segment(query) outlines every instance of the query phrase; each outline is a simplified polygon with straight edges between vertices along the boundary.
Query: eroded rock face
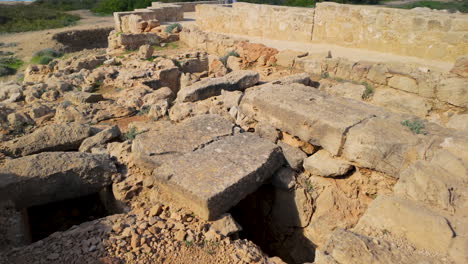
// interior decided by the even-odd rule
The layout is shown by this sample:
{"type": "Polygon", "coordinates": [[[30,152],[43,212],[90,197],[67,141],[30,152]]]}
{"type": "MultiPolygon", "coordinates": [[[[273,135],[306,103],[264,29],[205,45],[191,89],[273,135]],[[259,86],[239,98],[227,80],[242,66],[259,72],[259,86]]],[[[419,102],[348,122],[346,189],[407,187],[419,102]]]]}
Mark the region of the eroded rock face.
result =
{"type": "Polygon", "coordinates": [[[170,160],[154,172],[155,179],[163,184],[184,204],[204,219],[215,219],[256,189],[275,173],[283,162],[283,157],[278,147],[269,141],[248,133],[244,133],[221,139],[195,151],[183,155],[177,158],[170,160]]]}
{"type": "Polygon", "coordinates": [[[77,150],[82,142],[87,138],[93,135],[97,131],[88,125],[77,123],[71,123],[69,124],[55,124],[43,127],[38,129],[32,133],[11,141],[5,143],[4,146],[5,152],[15,156],[24,156],[41,152],[50,151],[58,151],[77,150]]]}
{"type": "Polygon", "coordinates": [[[0,169],[0,201],[13,201],[17,208],[23,208],[81,196],[99,191],[112,183],[112,177],[117,171],[113,162],[105,155],[96,155],[87,153],[71,152],[46,152],[7,161],[0,169]]]}
{"type": "Polygon", "coordinates": [[[304,169],[312,173],[313,174],[325,177],[334,177],[341,176],[347,173],[352,167],[348,162],[341,160],[333,158],[326,150],[321,150],[304,160],[304,169]]]}

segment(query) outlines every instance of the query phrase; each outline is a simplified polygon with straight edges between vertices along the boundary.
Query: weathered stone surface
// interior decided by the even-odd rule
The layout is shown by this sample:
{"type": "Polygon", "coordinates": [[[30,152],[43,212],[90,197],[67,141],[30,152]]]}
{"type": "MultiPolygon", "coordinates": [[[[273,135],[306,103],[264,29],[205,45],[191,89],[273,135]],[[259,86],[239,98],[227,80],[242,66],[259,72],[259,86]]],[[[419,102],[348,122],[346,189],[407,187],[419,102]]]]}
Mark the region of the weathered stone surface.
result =
{"type": "Polygon", "coordinates": [[[415,79],[405,76],[400,75],[396,75],[388,79],[388,86],[404,91],[413,93],[418,94],[419,92],[418,84],[415,79]]]}
{"type": "Polygon", "coordinates": [[[257,72],[253,71],[234,71],[221,78],[213,78],[198,82],[193,85],[184,88],[180,90],[177,96],[177,101],[182,102],[192,102],[209,98],[210,97],[220,95],[222,90],[233,91],[238,90],[242,91],[249,87],[255,85],[259,80],[259,76],[257,72]]]}
{"type": "Polygon", "coordinates": [[[304,169],[315,175],[318,175],[324,177],[334,177],[341,176],[347,173],[353,166],[347,162],[342,160],[333,158],[326,150],[320,150],[304,160],[304,169]]]}
{"type": "Polygon", "coordinates": [[[468,78],[448,78],[443,80],[442,80],[437,88],[437,92],[436,94],[439,99],[445,102],[458,106],[464,107],[468,107],[468,78]]]}
{"type": "Polygon", "coordinates": [[[420,148],[421,139],[404,126],[397,120],[376,117],[355,126],[350,129],[347,135],[343,148],[343,157],[349,160],[357,163],[361,166],[387,173],[394,177],[398,177],[400,171],[407,167],[423,155],[420,148]]]}
{"type": "Polygon", "coordinates": [[[132,154],[136,163],[141,166],[151,169],[159,166],[166,161],[174,158],[187,152],[193,151],[214,140],[219,137],[227,136],[232,134],[233,127],[232,123],[217,115],[200,115],[185,120],[181,123],[166,127],[159,130],[150,131],[145,133],[139,134],[133,142],[132,147],[132,154]]]}
{"type": "Polygon", "coordinates": [[[341,83],[334,85],[327,85],[329,84],[322,85],[322,81],[319,89],[324,91],[332,95],[344,97],[349,98],[356,100],[361,100],[363,99],[363,95],[366,89],[367,88],[363,85],[350,83],[348,82],[341,83]]]}
{"type": "Polygon", "coordinates": [[[292,67],[294,64],[296,59],[298,58],[307,56],[309,54],[306,52],[297,51],[291,50],[285,50],[281,51],[277,54],[275,56],[277,60],[277,64],[284,67],[292,67]]]}
{"type": "Polygon", "coordinates": [[[406,93],[398,91],[392,89],[378,88],[372,97],[372,103],[386,108],[392,111],[397,112],[407,113],[422,117],[425,117],[432,108],[431,102],[427,99],[419,96],[406,93]]]}
{"type": "Polygon", "coordinates": [[[80,146],[79,151],[82,152],[90,152],[92,148],[97,147],[108,142],[113,139],[119,137],[121,133],[119,127],[117,126],[113,126],[109,128],[102,131],[91,137],[85,139],[80,146]]]}
{"type": "Polygon", "coordinates": [[[307,157],[307,155],[301,150],[299,148],[293,147],[287,144],[282,141],[278,141],[278,146],[280,146],[287,162],[290,167],[295,170],[300,170],[303,162],[307,157]]]}
{"type": "Polygon", "coordinates": [[[145,60],[151,58],[153,54],[154,50],[152,46],[148,45],[142,45],[139,49],[138,54],[139,58],[145,60]]]}
{"type": "Polygon", "coordinates": [[[332,154],[337,155],[340,150],[344,137],[345,132],[351,127],[381,112],[381,109],[348,99],[330,96],[314,88],[298,84],[292,84],[287,86],[279,85],[269,85],[247,90],[240,105],[241,113],[258,121],[266,122],[281,130],[298,137],[303,140],[312,144],[321,146],[332,154]]]}
{"type": "Polygon", "coordinates": [[[242,227],[235,221],[231,214],[227,213],[227,214],[222,215],[219,219],[211,223],[211,228],[216,232],[224,236],[228,236],[237,232],[242,231],[242,227]]]}
{"type": "Polygon", "coordinates": [[[371,204],[366,212],[361,218],[354,230],[376,230],[388,232],[395,236],[404,238],[417,247],[443,254],[447,254],[450,245],[454,236],[454,232],[445,218],[413,202],[395,197],[382,195],[377,197],[371,204]]]}
{"type": "Polygon", "coordinates": [[[109,158],[105,155],[96,155],[87,153],[73,152],[47,152],[7,161],[4,166],[0,169],[0,201],[10,200],[14,202],[17,208],[23,208],[35,205],[77,197],[100,191],[102,188],[111,184],[111,176],[117,172],[115,166],[109,158]]]}
{"type": "Polygon", "coordinates": [[[324,247],[316,252],[316,258],[314,263],[319,264],[326,264],[345,263],[354,264],[371,263],[390,264],[399,263],[403,264],[420,263],[424,263],[428,261],[431,263],[442,263],[429,257],[415,255],[414,252],[406,252],[392,245],[387,241],[370,237],[357,234],[341,228],[339,228],[334,231],[324,247]]]}
{"type": "Polygon", "coordinates": [[[447,127],[460,130],[468,131],[468,114],[459,114],[461,115],[456,115],[450,118],[446,125],[447,127]]]}
{"type": "Polygon", "coordinates": [[[82,142],[87,138],[93,135],[94,129],[90,126],[78,123],[72,123],[68,124],[55,124],[46,126],[38,129],[32,133],[5,143],[4,146],[6,152],[14,156],[24,156],[41,152],[50,151],[60,151],[77,150],[82,142]]]}
{"type": "Polygon", "coordinates": [[[275,81],[271,82],[274,84],[281,84],[286,85],[294,83],[299,83],[305,85],[310,85],[311,83],[310,75],[307,73],[300,73],[298,74],[290,75],[279,79],[275,81]]]}
{"type": "Polygon", "coordinates": [[[91,103],[95,103],[104,100],[103,96],[100,94],[95,93],[81,92],[77,91],[75,92],[69,92],[65,94],[64,99],[69,101],[75,104],[91,103]]]}
{"type": "Polygon", "coordinates": [[[457,58],[453,67],[450,72],[458,75],[461,77],[468,78],[468,55],[457,58]]]}
{"type": "Polygon", "coordinates": [[[178,198],[179,202],[188,207],[204,219],[215,219],[236,204],[246,196],[253,192],[269,178],[283,164],[283,157],[279,148],[271,142],[249,133],[245,133],[223,138],[195,151],[170,160],[158,169],[154,171],[153,176],[167,187],[170,192],[178,198]]]}

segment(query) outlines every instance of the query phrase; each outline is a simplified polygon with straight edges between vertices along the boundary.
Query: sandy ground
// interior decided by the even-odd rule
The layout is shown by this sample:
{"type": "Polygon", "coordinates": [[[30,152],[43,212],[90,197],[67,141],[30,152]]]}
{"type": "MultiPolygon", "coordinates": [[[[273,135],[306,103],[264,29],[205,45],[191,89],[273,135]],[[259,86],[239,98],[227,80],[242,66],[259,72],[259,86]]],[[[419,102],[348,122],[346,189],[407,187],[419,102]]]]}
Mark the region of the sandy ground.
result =
{"type": "Polygon", "coordinates": [[[38,31],[4,34],[0,34],[0,42],[9,43],[17,43],[17,47],[5,48],[0,48],[0,50],[14,52],[16,56],[24,61],[29,61],[33,53],[41,49],[54,47],[55,44],[51,37],[56,33],[77,29],[84,29],[105,27],[109,27],[114,25],[112,16],[95,16],[88,10],[75,10],[68,13],[78,15],[82,18],[76,25],[68,27],[38,31]]]}

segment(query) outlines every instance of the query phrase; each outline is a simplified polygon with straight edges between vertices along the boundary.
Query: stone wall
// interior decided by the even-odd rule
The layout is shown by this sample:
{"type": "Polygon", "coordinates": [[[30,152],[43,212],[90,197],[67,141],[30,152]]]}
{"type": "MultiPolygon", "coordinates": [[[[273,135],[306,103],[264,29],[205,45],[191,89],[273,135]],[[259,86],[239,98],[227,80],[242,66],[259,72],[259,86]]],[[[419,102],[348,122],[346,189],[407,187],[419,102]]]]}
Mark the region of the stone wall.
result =
{"type": "MultiPolygon", "coordinates": [[[[194,12],[197,5],[204,4],[221,4],[225,1],[198,1],[194,2],[174,2],[170,3],[173,5],[178,5],[182,7],[183,12],[194,12]]],[[[152,7],[159,7],[164,4],[160,2],[153,2],[152,5],[152,7]]]]}
{"type": "Polygon", "coordinates": [[[441,11],[421,9],[408,10],[369,6],[347,5],[332,3],[318,3],[316,9],[308,8],[285,7],[242,3],[234,3],[232,7],[208,5],[197,5],[196,10],[197,23],[202,30],[218,32],[263,37],[272,39],[305,42],[330,43],[342,46],[366,49],[437,60],[453,62],[458,57],[468,53],[468,14],[451,14],[441,11]]]}
{"type": "Polygon", "coordinates": [[[242,3],[234,3],[232,7],[227,6],[201,5],[196,6],[196,20],[201,29],[219,32],[253,36],[257,36],[274,39],[305,42],[310,41],[313,27],[314,13],[314,9],[308,8],[302,8],[242,3]]]}
{"type": "Polygon", "coordinates": [[[158,7],[149,7],[145,9],[137,9],[133,11],[123,12],[114,12],[115,30],[119,32],[122,31],[122,19],[124,16],[135,15],[141,16],[143,20],[152,20],[156,19],[160,22],[179,21],[183,20],[183,11],[182,7],[178,5],[168,4],[162,4],[158,7]]]}
{"type": "Polygon", "coordinates": [[[468,15],[456,14],[450,14],[439,11],[430,11],[423,9],[407,10],[369,6],[343,5],[332,3],[319,3],[316,8],[315,21],[313,35],[313,42],[331,43],[343,46],[361,48],[431,59],[447,61],[454,61],[457,57],[468,53],[468,15]]]}
{"type": "Polygon", "coordinates": [[[62,52],[73,52],[80,51],[84,49],[107,48],[108,44],[107,35],[114,29],[110,27],[102,28],[80,30],[75,30],[67,31],[55,34],[52,38],[59,43],[60,47],[57,48],[62,52]]]}

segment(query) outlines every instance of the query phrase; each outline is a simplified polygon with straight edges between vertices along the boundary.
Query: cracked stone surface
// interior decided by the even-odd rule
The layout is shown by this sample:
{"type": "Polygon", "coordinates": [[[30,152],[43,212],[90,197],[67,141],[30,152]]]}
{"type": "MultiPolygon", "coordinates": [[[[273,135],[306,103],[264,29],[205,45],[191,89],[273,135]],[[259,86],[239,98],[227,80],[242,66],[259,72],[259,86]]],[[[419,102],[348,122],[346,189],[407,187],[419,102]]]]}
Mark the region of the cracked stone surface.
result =
{"type": "Polygon", "coordinates": [[[187,206],[201,217],[210,220],[215,219],[235,205],[246,196],[253,192],[269,178],[273,175],[276,170],[282,166],[284,158],[279,147],[265,139],[249,133],[243,133],[221,139],[210,144],[205,147],[170,160],[154,172],[153,176],[175,195],[181,203],[187,206]]]}

